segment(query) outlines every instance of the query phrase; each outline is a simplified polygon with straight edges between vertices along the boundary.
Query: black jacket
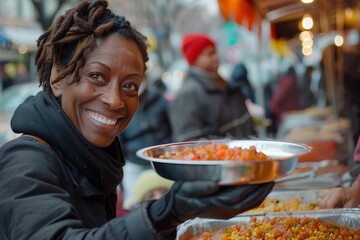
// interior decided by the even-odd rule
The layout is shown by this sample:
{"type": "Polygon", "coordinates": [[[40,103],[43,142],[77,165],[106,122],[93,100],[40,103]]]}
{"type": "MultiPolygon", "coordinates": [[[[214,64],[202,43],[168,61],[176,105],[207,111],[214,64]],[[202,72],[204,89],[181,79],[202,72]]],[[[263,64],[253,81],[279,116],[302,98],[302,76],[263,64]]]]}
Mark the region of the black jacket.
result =
{"type": "Polygon", "coordinates": [[[150,162],[139,159],[136,155],[137,150],[154,145],[163,144],[171,142],[171,129],[168,114],[167,112],[168,102],[161,92],[152,86],[148,86],[140,96],[140,100],[139,109],[125,130],[119,135],[123,148],[126,159],[127,160],[137,164],[150,166],[150,162]]]}
{"type": "Polygon", "coordinates": [[[122,218],[115,218],[115,211],[116,197],[115,190],[122,178],[123,154],[119,143],[116,139],[110,146],[104,149],[97,148],[88,143],[71,123],[53,96],[45,92],[41,92],[35,96],[29,99],[16,110],[11,122],[13,130],[18,133],[23,133],[38,136],[47,142],[50,147],[31,138],[23,136],[7,143],[0,148],[0,239],[28,240],[59,239],[156,239],[156,234],[151,225],[145,204],[122,218]]]}

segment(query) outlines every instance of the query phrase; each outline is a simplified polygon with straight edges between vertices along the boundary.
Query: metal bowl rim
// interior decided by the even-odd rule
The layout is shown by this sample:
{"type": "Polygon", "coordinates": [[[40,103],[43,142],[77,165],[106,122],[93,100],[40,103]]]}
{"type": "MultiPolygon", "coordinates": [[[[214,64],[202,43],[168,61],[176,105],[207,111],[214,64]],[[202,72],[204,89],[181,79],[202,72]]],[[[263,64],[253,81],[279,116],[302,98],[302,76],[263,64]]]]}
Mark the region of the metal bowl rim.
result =
{"type": "Polygon", "coordinates": [[[222,140],[206,140],[192,141],[178,142],[156,145],[140,149],[136,153],[137,156],[143,159],[151,162],[176,164],[193,165],[233,165],[233,166],[250,164],[259,163],[275,161],[288,160],[302,155],[311,151],[311,147],[304,144],[291,142],[272,140],[252,140],[224,139],[222,140]],[[160,149],[168,147],[192,145],[196,144],[198,145],[208,143],[227,143],[230,142],[241,142],[254,143],[261,144],[259,143],[281,144],[299,147],[305,150],[301,153],[293,154],[291,156],[271,158],[270,160],[191,160],[169,159],[164,159],[146,156],[145,153],[150,150],[160,149]]]}

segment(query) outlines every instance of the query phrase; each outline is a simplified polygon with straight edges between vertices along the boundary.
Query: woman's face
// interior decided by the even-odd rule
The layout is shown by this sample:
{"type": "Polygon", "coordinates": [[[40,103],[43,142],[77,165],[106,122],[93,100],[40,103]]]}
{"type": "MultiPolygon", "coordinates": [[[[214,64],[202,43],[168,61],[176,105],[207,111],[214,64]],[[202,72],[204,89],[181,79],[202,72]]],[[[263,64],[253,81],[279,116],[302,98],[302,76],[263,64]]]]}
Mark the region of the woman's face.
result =
{"type": "Polygon", "coordinates": [[[94,48],[86,58],[86,61],[81,71],[80,81],[75,83],[71,84],[71,76],[61,80],[58,84],[52,85],[52,89],[55,96],[60,98],[61,106],[76,127],[89,142],[98,147],[105,147],[111,144],[117,135],[124,130],[138,109],[138,91],[143,79],[144,69],[144,62],[139,48],[134,41],[124,38],[116,33],[101,40],[99,44],[94,48]]]}

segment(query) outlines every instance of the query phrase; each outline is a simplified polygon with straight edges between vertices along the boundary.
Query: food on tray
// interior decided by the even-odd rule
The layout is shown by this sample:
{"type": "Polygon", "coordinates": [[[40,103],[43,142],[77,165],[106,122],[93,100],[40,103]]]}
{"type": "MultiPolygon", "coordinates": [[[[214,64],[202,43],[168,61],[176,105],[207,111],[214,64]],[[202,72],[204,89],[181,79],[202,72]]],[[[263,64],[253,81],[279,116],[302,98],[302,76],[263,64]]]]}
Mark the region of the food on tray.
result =
{"type": "Polygon", "coordinates": [[[265,199],[263,203],[259,206],[256,208],[247,211],[243,213],[246,214],[263,214],[273,212],[286,212],[303,211],[316,210],[318,209],[317,202],[315,201],[306,203],[299,199],[300,198],[295,198],[288,200],[284,200],[268,197],[270,198],[265,199]]]}
{"type": "Polygon", "coordinates": [[[274,239],[315,239],[319,240],[340,239],[360,239],[360,230],[352,230],[334,223],[329,223],[317,218],[301,217],[303,218],[287,216],[288,217],[265,217],[260,220],[253,216],[248,223],[243,222],[221,229],[216,232],[203,232],[200,236],[192,238],[191,240],[235,240],[250,239],[254,240],[257,239],[261,240],[274,239]]]}
{"type": "Polygon", "coordinates": [[[260,151],[256,150],[255,146],[250,146],[249,148],[235,147],[231,148],[225,144],[221,144],[211,143],[213,144],[201,145],[191,148],[188,147],[181,151],[174,153],[167,153],[160,156],[158,158],[167,159],[190,160],[251,160],[268,160],[271,158],[260,151]]]}

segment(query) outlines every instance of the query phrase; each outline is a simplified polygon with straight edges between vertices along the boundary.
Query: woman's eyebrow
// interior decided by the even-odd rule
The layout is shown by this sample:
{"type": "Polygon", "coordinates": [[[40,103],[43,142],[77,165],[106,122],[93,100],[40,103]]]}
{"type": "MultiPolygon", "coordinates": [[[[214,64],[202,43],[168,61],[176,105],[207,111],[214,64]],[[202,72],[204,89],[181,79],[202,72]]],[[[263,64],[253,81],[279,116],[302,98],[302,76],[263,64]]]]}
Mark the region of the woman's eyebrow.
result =
{"type": "Polygon", "coordinates": [[[93,61],[95,62],[91,62],[86,65],[97,64],[101,65],[106,68],[110,71],[111,70],[110,67],[101,62],[97,61],[93,61]]]}
{"type": "MultiPolygon", "coordinates": [[[[104,67],[110,71],[111,69],[110,67],[103,63],[98,61],[92,61],[94,62],[90,62],[86,65],[98,64],[104,67]]],[[[140,78],[144,78],[144,75],[136,72],[132,72],[134,73],[129,73],[128,76],[139,76],[140,78]]]]}
{"type": "Polygon", "coordinates": [[[139,73],[133,72],[135,73],[131,73],[127,75],[130,76],[138,76],[142,78],[144,78],[144,75],[139,73]]]}

